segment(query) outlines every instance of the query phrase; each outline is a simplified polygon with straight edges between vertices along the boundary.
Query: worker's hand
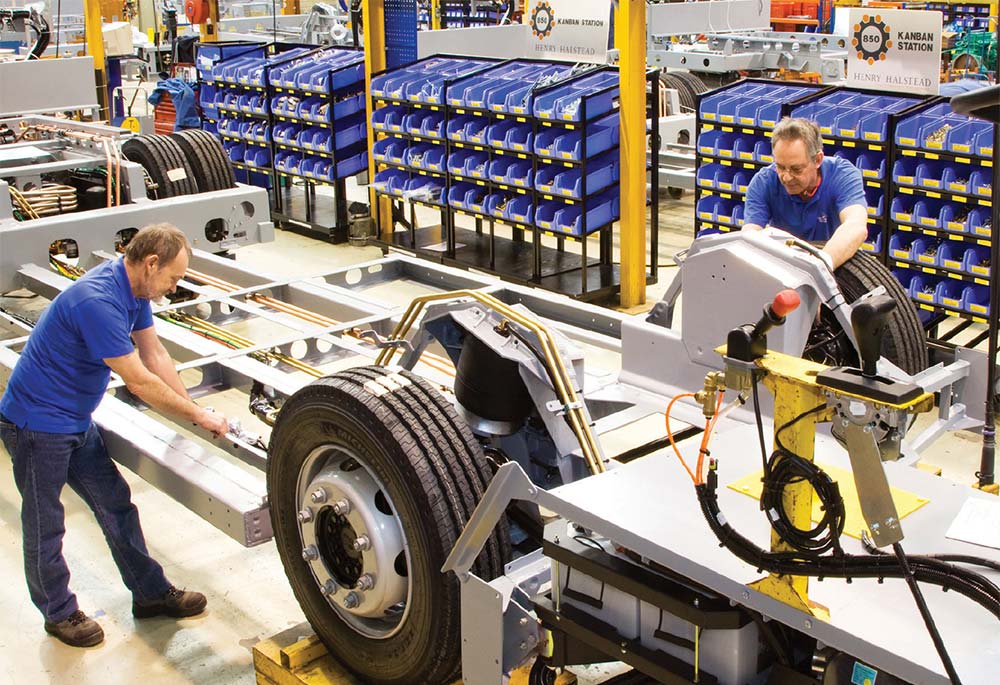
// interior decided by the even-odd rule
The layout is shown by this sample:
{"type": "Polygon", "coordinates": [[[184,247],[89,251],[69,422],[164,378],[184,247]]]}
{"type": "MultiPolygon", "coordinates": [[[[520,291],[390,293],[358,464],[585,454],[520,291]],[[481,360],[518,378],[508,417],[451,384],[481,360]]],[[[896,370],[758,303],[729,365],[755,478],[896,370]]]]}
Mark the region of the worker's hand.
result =
{"type": "Polygon", "coordinates": [[[200,408],[196,421],[197,425],[213,433],[215,437],[221,437],[227,434],[229,430],[228,420],[224,415],[207,408],[200,408]]]}

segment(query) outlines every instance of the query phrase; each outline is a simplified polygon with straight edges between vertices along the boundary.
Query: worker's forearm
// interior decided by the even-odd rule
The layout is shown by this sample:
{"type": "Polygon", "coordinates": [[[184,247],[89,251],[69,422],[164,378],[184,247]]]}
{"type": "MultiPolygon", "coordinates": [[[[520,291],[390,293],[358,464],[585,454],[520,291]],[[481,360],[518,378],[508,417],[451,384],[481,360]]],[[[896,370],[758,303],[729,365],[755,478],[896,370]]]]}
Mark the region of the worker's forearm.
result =
{"type": "Polygon", "coordinates": [[[833,269],[839,267],[853,256],[863,243],[867,235],[867,223],[850,222],[840,225],[822,249],[831,257],[833,269]]]}
{"type": "Polygon", "coordinates": [[[165,384],[182,397],[190,400],[190,396],[180,379],[173,361],[169,354],[164,352],[159,354],[151,354],[148,359],[143,356],[142,360],[145,366],[154,374],[162,380],[165,384]]]}
{"type": "Polygon", "coordinates": [[[153,409],[192,421],[197,422],[199,414],[203,410],[184,395],[179,394],[155,373],[150,372],[143,375],[142,379],[127,384],[128,389],[153,409]]]}

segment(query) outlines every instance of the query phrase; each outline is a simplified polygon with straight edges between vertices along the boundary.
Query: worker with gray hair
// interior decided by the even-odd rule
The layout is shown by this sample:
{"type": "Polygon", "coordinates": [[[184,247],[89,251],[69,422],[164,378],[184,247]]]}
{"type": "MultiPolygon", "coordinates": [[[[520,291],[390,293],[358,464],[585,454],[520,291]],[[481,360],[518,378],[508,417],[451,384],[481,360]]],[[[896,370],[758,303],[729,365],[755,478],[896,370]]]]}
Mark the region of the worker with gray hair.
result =
{"type": "Polygon", "coordinates": [[[825,243],[821,253],[832,271],[852,257],[868,236],[867,206],[861,171],[844,158],[823,156],[821,131],[813,121],[800,118],[785,118],[776,125],[771,136],[773,163],[759,170],[751,180],[746,194],[743,230],[760,230],[766,226],[782,229],[807,241],[825,243]]]}
{"type": "Polygon", "coordinates": [[[225,416],[200,407],[190,398],[154,328],[150,302],[174,291],[187,270],[190,248],[184,233],[170,224],[157,224],[141,229],[128,244],[124,257],[102,263],[54,298],[31,333],[0,401],[0,438],[12,458],[15,483],[22,497],[21,514],[24,567],[30,598],[43,615],[45,630],[70,646],[85,647],[99,644],[105,636],[99,624],[79,609],[76,596],[69,588],[70,572],[61,548],[66,523],[60,494],[67,483],[92,508],[123,579],[133,596],[132,613],[137,619],[155,616],[186,617],[201,613],[208,603],[202,593],[177,589],[166,578],[162,567],[149,553],[127,482],[111,459],[92,417],[104,395],[113,370],[132,393],[153,409],[191,421],[217,436],[225,435],[229,426],[225,416]]]}

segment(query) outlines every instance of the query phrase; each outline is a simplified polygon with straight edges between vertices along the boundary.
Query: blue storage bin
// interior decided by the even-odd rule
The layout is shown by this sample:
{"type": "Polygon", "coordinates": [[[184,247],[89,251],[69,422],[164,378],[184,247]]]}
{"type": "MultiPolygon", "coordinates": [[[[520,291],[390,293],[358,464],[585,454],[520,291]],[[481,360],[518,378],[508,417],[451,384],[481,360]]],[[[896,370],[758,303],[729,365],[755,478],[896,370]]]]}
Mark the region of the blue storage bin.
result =
{"type": "MultiPolygon", "coordinates": [[[[539,133],[534,145],[535,153],[544,156],[579,161],[583,159],[584,151],[583,132],[578,130],[565,132],[544,130],[539,133]]],[[[588,159],[618,145],[620,132],[617,112],[586,126],[586,155],[588,159]]]]}
{"type": "Polygon", "coordinates": [[[509,220],[528,225],[532,224],[535,216],[534,206],[530,195],[518,195],[509,201],[503,211],[503,217],[509,220]]]}
{"type": "Polygon", "coordinates": [[[911,186],[918,186],[917,175],[917,161],[909,158],[898,158],[894,164],[892,172],[892,177],[895,182],[900,185],[911,186]]]}
{"type": "Polygon", "coordinates": [[[958,124],[949,130],[945,138],[945,148],[952,153],[966,155],[979,155],[976,146],[979,135],[984,131],[992,131],[992,127],[988,122],[967,119],[962,123],[958,124]]]}
{"type": "Polygon", "coordinates": [[[969,179],[969,189],[968,193],[981,197],[992,198],[992,169],[980,169],[971,173],[969,179]]]}
{"type": "Polygon", "coordinates": [[[554,216],[555,229],[559,232],[579,236],[588,235],[620,217],[618,189],[591,197],[586,203],[579,203],[563,206],[554,216]]]}
{"type": "Polygon", "coordinates": [[[484,179],[488,178],[488,171],[489,155],[484,151],[470,151],[465,160],[461,175],[478,179],[484,179]]]}
{"type": "Polygon", "coordinates": [[[926,198],[918,198],[913,206],[913,222],[918,225],[931,228],[941,228],[941,218],[942,206],[941,202],[926,198]]]}
{"type": "Polygon", "coordinates": [[[362,141],[366,140],[366,129],[363,123],[347,124],[341,128],[340,124],[336,124],[337,128],[333,136],[336,149],[341,149],[350,147],[362,141]]]}
{"type": "Polygon", "coordinates": [[[212,78],[215,67],[220,63],[229,61],[239,57],[251,59],[264,60],[266,47],[260,43],[241,41],[222,41],[209,43],[197,43],[196,48],[196,54],[195,63],[200,79],[212,78]]]}
{"type": "Polygon", "coordinates": [[[945,188],[944,179],[945,171],[947,168],[947,163],[934,161],[922,161],[917,164],[916,171],[916,176],[917,186],[938,190],[945,188]]]}
{"type": "Polygon", "coordinates": [[[882,190],[877,188],[865,187],[864,189],[867,205],[868,215],[872,217],[879,217],[883,216],[884,210],[884,195],[882,190]]]}
{"type": "Polygon", "coordinates": [[[890,239],[889,244],[889,256],[894,259],[909,261],[914,261],[913,245],[919,236],[907,233],[894,233],[890,239]]]}
{"type": "Polygon", "coordinates": [[[326,161],[321,158],[306,156],[303,161],[300,167],[300,173],[305,176],[315,178],[316,176],[316,166],[318,162],[326,161]]]}
{"type": "Polygon", "coordinates": [[[717,119],[722,123],[735,123],[739,121],[748,125],[756,125],[758,111],[770,89],[767,84],[750,84],[752,86],[740,94],[719,101],[717,107],[717,119]]]}
{"type": "Polygon", "coordinates": [[[269,148],[261,146],[248,146],[246,151],[245,162],[248,166],[261,167],[266,168],[271,166],[271,156],[269,148]]]}
{"type": "Polygon", "coordinates": [[[717,208],[722,199],[714,196],[706,196],[699,199],[696,205],[696,215],[698,219],[715,222],[717,219],[717,208]]]}
{"type": "Polygon", "coordinates": [[[754,150],[754,160],[761,163],[770,164],[774,162],[770,141],[768,140],[759,140],[755,143],[754,150]]]}
{"type": "Polygon", "coordinates": [[[588,163],[586,179],[586,188],[584,188],[582,169],[576,168],[563,170],[554,177],[554,194],[561,196],[580,199],[606,188],[616,182],[619,177],[618,152],[611,152],[588,163]]]}
{"type": "Polygon", "coordinates": [[[882,232],[879,227],[869,226],[868,235],[862,244],[860,249],[872,253],[880,253],[882,248],[882,232]]]}
{"type": "Polygon", "coordinates": [[[942,306],[954,309],[961,309],[964,292],[964,288],[961,282],[953,279],[943,279],[938,284],[935,291],[935,303],[942,306]]]}
{"type": "Polygon", "coordinates": [[[391,105],[375,109],[372,115],[371,122],[374,129],[379,130],[400,132],[404,131],[404,119],[409,111],[407,107],[400,105],[391,105]]]}
{"type": "Polygon", "coordinates": [[[724,168],[723,165],[714,163],[700,165],[696,174],[696,182],[699,187],[712,188],[716,188],[716,176],[720,169],[724,168]]]}
{"type": "Polygon", "coordinates": [[[385,169],[376,173],[372,181],[372,186],[378,191],[398,195],[402,194],[404,182],[408,181],[410,177],[408,173],[404,171],[396,169],[385,169]]]}
{"type": "MultiPolygon", "coordinates": [[[[497,182],[524,188],[530,188],[534,180],[531,161],[511,157],[497,156],[489,163],[489,175],[490,179],[497,182]]],[[[540,168],[539,175],[548,169],[540,168]]]]}
{"type": "Polygon", "coordinates": [[[985,278],[989,278],[991,274],[990,249],[984,246],[970,246],[965,251],[962,262],[962,270],[972,275],[985,278]]]}
{"type": "Polygon", "coordinates": [[[566,204],[555,200],[545,200],[540,202],[535,209],[535,214],[534,221],[535,225],[542,229],[552,231],[556,230],[555,217],[556,213],[564,207],[566,204]]]}
{"type": "Polygon", "coordinates": [[[486,140],[490,146],[501,149],[524,151],[531,151],[531,125],[526,123],[520,123],[513,120],[502,120],[489,126],[486,131],[486,140]]]}
{"type": "Polygon", "coordinates": [[[202,129],[217,136],[221,135],[218,130],[218,126],[217,121],[213,121],[206,119],[202,121],[202,129]]]}
{"type": "Polygon", "coordinates": [[[917,275],[916,273],[908,269],[902,268],[895,268],[890,270],[899,282],[904,291],[906,291],[911,298],[914,298],[914,279],[917,275]]]}
{"type": "Polygon", "coordinates": [[[508,192],[502,191],[490,194],[485,198],[484,203],[485,213],[501,218],[503,218],[506,205],[515,195],[508,192]]]}
{"type": "Polygon", "coordinates": [[[534,183],[535,189],[545,193],[551,194],[555,192],[555,178],[561,173],[562,169],[551,165],[542,165],[535,176],[534,183]]]}
{"type": "Polygon", "coordinates": [[[467,142],[465,138],[465,127],[474,121],[479,121],[481,118],[466,114],[453,117],[448,120],[446,130],[446,135],[449,140],[455,140],[463,142],[467,142]]]}
{"type": "Polygon", "coordinates": [[[970,212],[968,208],[963,205],[957,204],[946,203],[942,205],[941,220],[941,227],[945,230],[956,233],[970,233],[970,212]]]}
{"type": "Polygon", "coordinates": [[[913,261],[925,266],[939,266],[939,256],[941,241],[934,238],[921,236],[915,239],[912,245],[912,261],[913,261]]]}
{"type": "Polygon", "coordinates": [[[448,204],[460,208],[475,211],[483,211],[483,204],[488,193],[487,188],[471,183],[463,182],[453,183],[448,192],[448,204]]]}
{"type": "Polygon", "coordinates": [[[443,179],[427,177],[427,176],[416,175],[411,178],[403,182],[399,194],[405,197],[435,204],[442,204],[445,185],[443,179]]]}
{"type": "Polygon", "coordinates": [[[278,122],[273,125],[272,131],[272,135],[275,142],[287,144],[291,144],[293,140],[297,139],[298,134],[301,130],[301,125],[290,122],[278,122]]]}
{"type": "MultiPolygon", "coordinates": [[[[350,116],[364,110],[365,106],[364,92],[359,94],[342,99],[334,104],[333,119],[336,120],[350,116]]],[[[325,121],[326,117],[321,112],[319,119],[325,121]]]]}
{"type": "Polygon", "coordinates": [[[434,138],[443,138],[444,113],[438,112],[431,112],[425,116],[421,125],[422,135],[434,138]]]}
{"type": "Polygon", "coordinates": [[[752,179],[754,172],[744,169],[740,169],[733,176],[733,182],[734,190],[744,194],[747,192],[749,184],[752,179]]]}
{"type": "Polygon", "coordinates": [[[965,288],[963,295],[962,309],[971,314],[989,317],[989,287],[980,285],[970,285],[965,288]]]}
{"type": "Polygon", "coordinates": [[[444,156],[444,151],[443,147],[436,145],[427,143],[411,145],[404,156],[404,163],[413,167],[438,171],[442,171],[443,167],[442,163],[444,156]]]}
{"type": "Polygon", "coordinates": [[[757,140],[756,136],[746,135],[739,135],[734,141],[732,149],[734,159],[749,161],[754,160],[754,151],[757,140]]]}
{"type": "Polygon", "coordinates": [[[611,111],[615,106],[615,102],[619,92],[619,77],[617,71],[602,71],[602,72],[570,81],[570,82],[536,94],[532,108],[534,116],[541,119],[565,121],[582,121],[585,109],[587,120],[611,111]]]}
{"type": "Polygon", "coordinates": [[[962,243],[958,243],[944,239],[939,246],[938,261],[938,266],[955,271],[962,271],[965,251],[965,247],[962,243]]]}
{"type": "Polygon", "coordinates": [[[229,158],[232,162],[243,163],[246,153],[246,144],[242,143],[227,141],[223,141],[223,146],[229,158]]]}
{"type": "Polygon", "coordinates": [[[914,276],[911,286],[911,297],[919,302],[931,305],[938,304],[938,287],[943,279],[933,276],[925,274],[919,274],[914,276]]]}
{"type": "Polygon", "coordinates": [[[992,127],[988,125],[986,129],[982,131],[976,136],[974,144],[975,154],[986,159],[993,159],[994,147],[994,137],[992,127]]]}
{"type": "Polygon", "coordinates": [[[863,177],[875,180],[880,180],[884,178],[886,166],[886,159],[885,155],[867,151],[864,151],[858,154],[854,162],[857,167],[861,170],[863,177]]]}
{"type": "Polygon", "coordinates": [[[452,174],[459,175],[465,175],[466,164],[473,151],[459,149],[449,154],[447,158],[446,165],[447,171],[452,174]]]}
{"type": "Polygon", "coordinates": [[[973,173],[973,168],[969,165],[945,162],[943,173],[941,176],[941,187],[947,191],[968,194],[974,193],[975,181],[972,177],[973,173]]]}
{"type": "Polygon", "coordinates": [[[372,149],[372,155],[374,159],[381,161],[399,163],[404,163],[404,157],[408,148],[407,142],[401,139],[389,138],[385,138],[374,143],[372,149]]]}
{"type": "Polygon", "coordinates": [[[467,142],[475,144],[486,145],[488,141],[488,135],[489,121],[486,117],[473,115],[467,123],[463,126],[461,139],[467,142]]]}
{"type": "Polygon", "coordinates": [[[991,217],[991,210],[987,208],[975,208],[969,212],[968,221],[969,232],[978,237],[986,239],[990,239],[992,234],[991,217]]]}
{"type": "Polygon", "coordinates": [[[362,152],[337,161],[335,169],[331,168],[330,173],[330,180],[334,180],[337,178],[342,178],[354,175],[366,169],[367,169],[367,152],[362,152]]]}

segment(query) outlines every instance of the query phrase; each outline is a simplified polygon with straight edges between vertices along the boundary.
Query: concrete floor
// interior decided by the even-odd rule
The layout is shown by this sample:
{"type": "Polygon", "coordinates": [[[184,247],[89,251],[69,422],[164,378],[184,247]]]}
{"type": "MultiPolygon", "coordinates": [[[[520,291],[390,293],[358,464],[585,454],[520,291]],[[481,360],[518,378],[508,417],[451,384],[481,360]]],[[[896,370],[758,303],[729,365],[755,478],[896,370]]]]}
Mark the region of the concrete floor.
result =
{"type": "MultiPolygon", "coordinates": [[[[192,683],[255,683],[250,649],[259,640],[301,623],[304,619],[288,587],[273,542],[247,550],[127,471],[150,548],[175,584],[207,593],[210,607],[204,616],[177,621],[163,618],[135,621],[130,615],[130,596],[121,582],[102,535],[86,505],[67,488],[64,495],[67,529],[64,551],[73,574],[71,585],[78,595],[82,609],[99,619],[107,636],[102,646],[84,650],[69,648],[43,633],[41,618],[29,600],[23,577],[19,519],[20,501],[9,468],[0,465],[0,579],[0,615],[4,616],[0,633],[0,685],[31,683],[74,683],[78,685],[141,682],[145,685],[192,683]]],[[[373,258],[379,250],[369,247],[333,246],[279,230],[275,244],[250,247],[238,252],[238,261],[275,276],[308,274],[373,258]]],[[[965,435],[941,440],[930,460],[946,467],[946,475],[968,483],[978,461],[978,437],[965,435]]],[[[664,200],[661,228],[661,263],[690,242],[691,199],[689,194],[681,201],[664,200]]],[[[660,284],[649,290],[647,308],[660,297],[675,269],[664,268],[660,284]]]]}

